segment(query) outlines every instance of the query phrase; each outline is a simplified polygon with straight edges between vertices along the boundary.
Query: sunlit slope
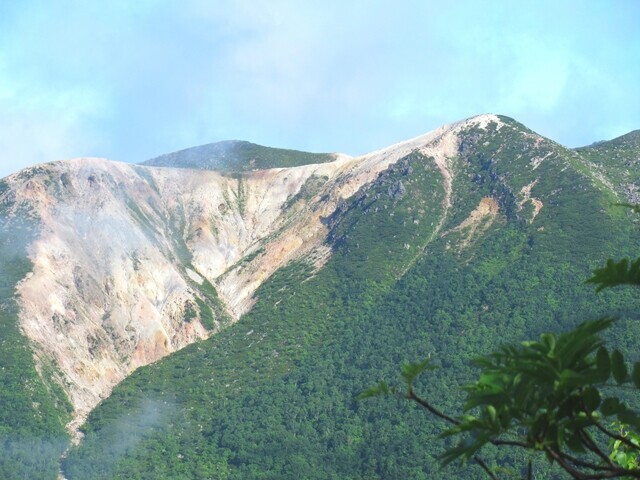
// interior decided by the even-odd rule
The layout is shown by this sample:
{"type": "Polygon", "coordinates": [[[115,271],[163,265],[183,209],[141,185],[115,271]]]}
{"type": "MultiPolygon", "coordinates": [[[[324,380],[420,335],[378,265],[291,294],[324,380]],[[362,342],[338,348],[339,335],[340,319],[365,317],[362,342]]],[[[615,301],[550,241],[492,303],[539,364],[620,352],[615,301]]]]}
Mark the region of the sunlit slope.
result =
{"type": "Polygon", "coordinates": [[[640,202],[640,130],[636,130],[607,142],[599,142],[593,145],[576,149],[577,153],[588,161],[590,167],[599,172],[611,182],[612,187],[619,191],[622,197],[631,202],[636,203],[640,202]]]}
{"type": "MultiPolygon", "coordinates": [[[[445,216],[451,186],[444,159],[454,153],[456,133],[467,124],[483,128],[498,117],[485,115],[447,126],[421,136],[357,158],[339,156],[330,162],[234,173],[196,169],[138,166],[90,157],[33,166],[5,179],[0,199],[6,205],[5,217],[33,220],[33,235],[26,239],[10,227],[0,231],[4,243],[20,246],[32,266],[15,285],[20,330],[34,346],[36,364],[52,364],[60,374],[56,380],[73,405],[73,418],[68,428],[73,435],[89,411],[132,371],[217,332],[251,309],[256,300],[255,291],[279,269],[291,262],[304,261],[313,270],[320,270],[332,254],[329,238],[348,197],[364,192],[377,182],[392,199],[403,197],[405,188],[400,178],[389,184],[382,172],[412,152],[434,157],[429,164],[444,181],[445,201],[431,205],[445,216]]],[[[410,257],[427,239],[417,238],[404,246],[403,257],[410,257]]],[[[419,230],[422,211],[415,211],[413,228],[419,230]]],[[[425,227],[440,230],[443,220],[425,227]]]]}
{"type": "MultiPolygon", "coordinates": [[[[470,359],[504,342],[534,337],[546,329],[565,329],[579,320],[612,311],[622,316],[612,339],[624,350],[633,351],[640,334],[637,320],[638,302],[624,291],[596,295],[582,282],[606,256],[637,255],[640,243],[626,212],[611,205],[627,199],[603,171],[589,168],[595,161],[533,133],[515,121],[502,116],[491,123],[464,125],[449,139],[452,155],[440,156],[428,148],[417,147],[379,175],[374,182],[359,189],[324,220],[329,230],[326,243],[333,253],[320,270],[303,259],[287,264],[257,290],[255,306],[239,322],[206,341],[194,345],[131,375],[92,414],[84,428],[87,436],[62,464],[69,479],[104,478],[434,478],[442,475],[436,463],[443,444],[436,438],[441,426],[411,404],[389,400],[356,402],[355,395],[378,380],[396,378],[401,362],[432,356],[442,367],[425,378],[421,387],[445,410],[459,409],[460,395],[456,387],[474,378],[470,359]],[[124,435],[129,440],[124,447],[114,447],[124,435]]],[[[463,471],[447,470],[446,478],[477,478],[481,474],[470,467],[463,471]]],[[[494,459],[507,468],[514,459],[503,454],[494,459]]]]}
{"type": "Polygon", "coordinates": [[[83,158],[29,167],[3,180],[0,189],[2,224],[0,243],[8,248],[2,277],[8,304],[4,320],[6,349],[0,352],[5,385],[3,404],[20,403],[22,414],[9,408],[1,427],[2,440],[19,448],[4,448],[2,460],[7,479],[39,476],[47,479],[57,476],[56,458],[68,444],[67,431],[76,442],[80,437],[77,430],[93,407],[130,373],[192,343],[226,329],[257,303],[256,290],[284,266],[303,265],[301,282],[322,270],[341,245],[348,245],[349,232],[371,228],[358,217],[378,213],[371,205],[389,210],[389,217],[376,215],[375,229],[400,242],[394,251],[370,243],[354,244],[353,255],[363,260],[362,251],[382,262],[368,280],[380,285],[396,281],[444,226],[450,205],[452,175],[445,160],[456,154],[458,132],[472,125],[484,129],[500,120],[489,114],[469,119],[357,158],[339,155],[329,162],[237,172],[132,165],[95,158],[83,158]],[[384,198],[403,204],[403,215],[392,214],[393,205],[379,203],[384,198]],[[355,197],[359,208],[349,209],[348,198],[355,197]]]}

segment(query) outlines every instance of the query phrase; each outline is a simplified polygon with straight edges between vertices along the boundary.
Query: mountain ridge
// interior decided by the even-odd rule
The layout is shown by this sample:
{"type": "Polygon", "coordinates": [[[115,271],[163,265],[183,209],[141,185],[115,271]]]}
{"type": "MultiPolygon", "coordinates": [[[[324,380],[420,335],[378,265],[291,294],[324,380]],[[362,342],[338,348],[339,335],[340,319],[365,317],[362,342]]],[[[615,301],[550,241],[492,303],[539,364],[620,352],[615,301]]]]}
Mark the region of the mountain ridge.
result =
{"type": "MultiPolygon", "coordinates": [[[[553,227],[553,217],[572,212],[565,199],[586,189],[612,201],[629,200],[628,187],[634,180],[625,169],[547,140],[508,117],[481,114],[359,157],[334,154],[333,160],[285,168],[269,162],[282,160],[277,156],[236,168],[249,157],[242,155],[219,171],[128,164],[101,159],[78,159],[30,167],[0,182],[0,207],[4,224],[2,243],[7,248],[19,239],[17,226],[28,218],[28,271],[14,278],[18,291],[19,326],[35,351],[35,366],[68,395],[74,408],[69,428],[74,435],[88,413],[131,373],[185,347],[225,332],[257,305],[265,305],[265,286],[281,282],[285,271],[306,272],[299,279],[305,283],[336,263],[335,257],[350,259],[340,267],[374,291],[399,281],[437,245],[458,258],[472,256],[485,237],[512,224],[529,233],[531,244],[544,243],[546,234],[562,245],[567,234],[553,227]],[[578,178],[553,187],[568,167],[578,178]],[[371,232],[377,232],[380,241],[372,241],[371,232]],[[268,165],[267,169],[255,170],[257,164],[268,165]]],[[[294,287],[286,282],[273,302],[275,309],[294,287]]],[[[635,150],[631,146],[619,154],[631,159],[635,150]]]]}
{"type": "MultiPolygon", "coordinates": [[[[540,136],[511,119],[500,117],[483,125],[468,124],[448,137],[446,128],[426,146],[420,142],[341,203],[325,221],[331,254],[322,268],[314,271],[304,258],[287,264],[256,290],[256,304],[236,324],[153,365],[139,369],[94,410],[83,429],[87,437],[62,465],[70,478],[100,478],[102,470],[113,475],[180,475],[194,479],[203,473],[222,478],[435,478],[443,475],[438,466],[438,425],[400,402],[358,403],[353,400],[362,389],[383,379],[394,379],[401,363],[430,356],[442,367],[429,374],[422,386],[445,411],[459,408],[460,393],[453,387],[474,381],[470,360],[504,343],[536,338],[543,331],[562,330],[578,319],[613,311],[625,316],[615,337],[618,348],[634,350],[639,333],[634,308],[620,313],[624,301],[613,292],[596,298],[580,280],[602,261],[602,251],[615,256],[637,251],[638,242],[624,210],[611,205],[626,198],[622,189],[609,177],[617,167],[584,156],[540,136]],[[145,416],[149,400],[172,406],[157,416],[157,424],[132,427],[132,438],[143,438],[125,454],[107,447],[118,437],[121,419],[145,416]],[[160,448],[179,454],[183,461],[159,454],[160,448]],[[448,180],[438,166],[438,152],[448,180]]],[[[471,467],[445,474],[451,478],[478,478],[482,473],[471,467]]],[[[515,469],[516,457],[495,458],[496,466],[515,469]]],[[[537,465],[552,478],[547,465],[537,465]]]]}
{"type": "MultiPolygon", "coordinates": [[[[447,177],[445,156],[455,154],[454,133],[464,121],[357,158],[341,156],[331,162],[244,172],[241,177],[227,176],[223,172],[139,166],[99,159],[84,158],[32,167],[6,179],[14,195],[8,213],[9,218],[24,208],[40,223],[38,237],[28,248],[34,270],[17,285],[21,308],[21,329],[46,357],[52,358],[64,374],[64,384],[78,413],[72,429],[114,385],[136,368],[158,359],[217,330],[252,307],[252,293],[279,268],[293,260],[309,255],[315,268],[320,268],[331,251],[322,243],[328,232],[323,220],[339,208],[340,203],[377,177],[384,169],[418,147],[433,155],[443,176],[447,177]],[[207,313],[209,297],[222,301],[217,312],[207,313]],[[215,290],[206,295],[202,286],[215,290]],[[437,146],[423,146],[435,141],[437,146]]],[[[485,116],[465,121],[485,125],[494,118],[485,116]]]]}

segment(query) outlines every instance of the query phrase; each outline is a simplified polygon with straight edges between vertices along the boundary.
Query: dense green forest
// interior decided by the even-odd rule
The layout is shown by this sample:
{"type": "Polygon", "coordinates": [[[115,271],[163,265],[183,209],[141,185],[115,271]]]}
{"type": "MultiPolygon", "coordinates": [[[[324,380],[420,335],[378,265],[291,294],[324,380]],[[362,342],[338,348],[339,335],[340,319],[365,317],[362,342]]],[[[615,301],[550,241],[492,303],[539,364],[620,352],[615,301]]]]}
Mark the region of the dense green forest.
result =
{"type": "MultiPolygon", "coordinates": [[[[409,402],[396,399],[356,401],[357,394],[381,379],[398,377],[400,363],[430,357],[439,367],[416,386],[444,411],[459,411],[463,396],[459,388],[478,375],[470,360],[505,343],[538,337],[543,331],[562,331],[605,313],[618,316],[609,340],[634,360],[640,331],[637,296],[631,291],[605,291],[598,295],[584,282],[607,257],[637,256],[640,238],[627,212],[611,206],[617,199],[592,172],[593,159],[538,137],[508,118],[504,127],[465,131],[453,168],[452,207],[446,212],[442,208],[446,188],[433,160],[416,152],[401,160],[327,219],[334,255],[318,272],[301,260],[277,272],[257,293],[258,303],[243,319],[206,341],[192,345],[162,361],[136,371],[96,408],[83,428],[85,439],[68,453],[61,466],[69,479],[147,479],[166,478],[267,479],[478,478],[483,474],[475,464],[440,472],[438,457],[450,444],[436,437],[445,426],[409,402]],[[474,233],[458,227],[485,197],[497,200],[500,214],[474,233]],[[521,202],[523,188],[544,204],[535,218],[532,203],[521,202]]],[[[521,475],[526,453],[488,448],[485,456],[492,466],[521,475]]],[[[534,463],[540,478],[559,476],[544,460],[534,463]]],[[[599,172],[622,171],[621,164],[599,158],[599,172]]]]}

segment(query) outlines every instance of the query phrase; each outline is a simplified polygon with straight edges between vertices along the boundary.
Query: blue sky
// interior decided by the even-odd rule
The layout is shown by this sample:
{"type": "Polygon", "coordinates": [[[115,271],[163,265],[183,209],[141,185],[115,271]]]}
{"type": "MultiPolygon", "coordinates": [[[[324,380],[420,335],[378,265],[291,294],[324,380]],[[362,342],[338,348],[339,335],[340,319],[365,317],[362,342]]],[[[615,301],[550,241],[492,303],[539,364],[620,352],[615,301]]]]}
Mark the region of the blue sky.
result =
{"type": "Polygon", "coordinates": [[[368,1],[238,0],[126,1],[0,0],[0,177],[31,164],[81,156],[98,156],[133,162],[186,147],[227,139],[244,139],[265,145],[313,151],[339,151],[356,155],[426,132],[443,124],[485,112],[502,113],[569,147],[615,137],[640,126],[640,0],[526,1],[368,1]]]}

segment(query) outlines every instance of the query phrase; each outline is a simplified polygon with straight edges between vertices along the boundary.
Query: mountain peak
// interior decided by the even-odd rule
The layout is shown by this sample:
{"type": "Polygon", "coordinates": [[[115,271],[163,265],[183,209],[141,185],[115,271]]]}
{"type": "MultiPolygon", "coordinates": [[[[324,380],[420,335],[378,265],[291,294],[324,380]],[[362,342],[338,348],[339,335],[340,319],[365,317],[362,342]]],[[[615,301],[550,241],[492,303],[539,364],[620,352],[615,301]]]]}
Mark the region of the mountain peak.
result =
{"type": "MultiPolygon", "coordinates": [[[[201,351],[216,361],[200,384],[227,394],[248,378],[225,352],[261,352],[260,363],[288,372],[290,355],[302,354],[307,338],[324,345],[324,337],[340,331],[344,305],[360,310],[360,296],[374,310],[370,299],[381,298],[416,267],[416,285],[437,287],[439,278],[453,278],[440,314],[456,304],[459,286],[483,289],[514,266],[510,283],[497,283],[495,302],[474,303],[474,317],[490,319],[507,289],[539,274],[531,269],[525,277],[517,271],[519,258],[574,255],[579,261],[606,242],[606,234],[618,241],[620,215],[609,216],[605,206],[615,201],[640,199],[634,150],[616,151],[611,147],[570,150],[535,133],[509,117],[486,113],[448,124],[414,138],[356,157],[271,148],[233,139],[171,153],[136,165],[95,158],[81,158],[31,167],[0,181],[0,295],[0,306],[15,305],[12,321],[2,319],[36,353],[25,360],[4,349],[0,361],[16,380],[18,394],[31,400],[30,383],[21,382],[27,368],[39,379],[71,404],[58,415],[60,431],[66,422],[74,435],[88,413],[136,368],[155,363],[186,346],[213,336],[211,341],[184,352],[182,359],[201,351]],[[234,373],[222,378],[220,366],[234,373]]],[[[193,383],[180,383],[210,361],[205,359],[170,373],[181,393],[193,394],[193,383]]],[[[26,401],[22,418],[40,418],[40,399],[26,401]]],[[[640,135],[636,130],[608,144],[634,145],[640,135]]],[[[423,290],[420,298],[436,298],[443,290],[423,290]]],[[[461,326],[446,320],[456,331],[447,338],[463,338],[461,326]]],[[[375,337],[385,337],[385,330],[366,327],[375,337]]],[[[538,303],[551,306],[552,291],[538,303]]],[[[505,319],[511,319],[511,309],[505,304],[505,319]]],[[[485,327],[473,319],[468,328],[485,327]]],[[[250,370],[261,377],[267,368],[250,370]]],[[[540,278],[555,278],[553,269],[540,278]]]]}
{"type": "Polygon", "coordinates": [[[142,165],[151,166],[211,170],[226,172],[232,172],[289,167],[330,162],[337,158],[337,154],[304,152],[295,150],[267,147],[255,144],[247,141],[233,140],[223,141],[194,147],[162,155],[143,162],[142,165]]]}

